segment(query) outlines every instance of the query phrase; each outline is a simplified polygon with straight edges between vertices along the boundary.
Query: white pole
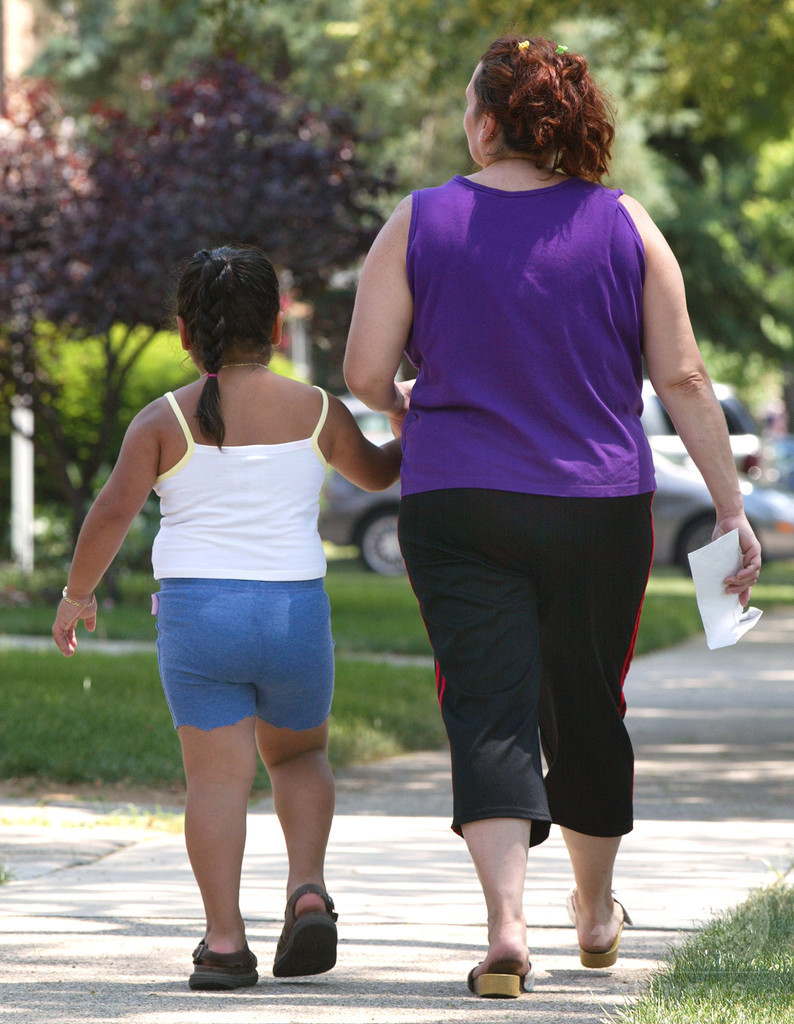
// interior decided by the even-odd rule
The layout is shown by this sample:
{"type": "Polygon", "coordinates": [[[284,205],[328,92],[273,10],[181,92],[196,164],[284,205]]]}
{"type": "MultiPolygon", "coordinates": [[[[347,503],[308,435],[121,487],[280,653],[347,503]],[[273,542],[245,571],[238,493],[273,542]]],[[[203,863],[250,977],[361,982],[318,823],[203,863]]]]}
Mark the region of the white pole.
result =
{"type": "Polygon", "coordinates": [[[5,20],[3,0],[0,0],[0,118],[5,118],[6,114],[5,66],[6,68],[5,53],[5,20]]]}
{"type": "Polygon", "coordinates": [[[34,419],[32,410],[18,403],[12,406],[11,417],[12,428],[11,445],[11,546],[12,558],[25,574],[30,574],[34,567],[34,450],[33,441],[34,419]]]}
{"type": "Polygon", "coordinates": [[[307,328],[307,321],[305,317],[294,316],[290,318],[289,328],[290,334],[290,352],[294,370],[305,380],[311,383],[313,374],[311,344],[307,328]]]}

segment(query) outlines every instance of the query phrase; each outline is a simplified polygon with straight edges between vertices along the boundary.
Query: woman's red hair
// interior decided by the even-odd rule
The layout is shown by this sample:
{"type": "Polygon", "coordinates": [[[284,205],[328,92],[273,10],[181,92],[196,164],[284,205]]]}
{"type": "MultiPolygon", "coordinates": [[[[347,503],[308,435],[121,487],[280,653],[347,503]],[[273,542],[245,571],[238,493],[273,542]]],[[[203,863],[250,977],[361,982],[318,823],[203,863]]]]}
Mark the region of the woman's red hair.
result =
{"type": "Polygon", "coordinates": [[[501,130],[505,146],[511,150],[550,160],[554,169],[597,183],[607,174],[614,134],[611,107],[591,77],[586,60],[577,54],[559,51],[558,45],[542,37],[528,38],[512,35],[495,40],[481,58],[479,71],[474,82],[475,95],[481,108],[492,115],[501,130]],[[529,43],[519,49],[519,43],[529,43]]]}

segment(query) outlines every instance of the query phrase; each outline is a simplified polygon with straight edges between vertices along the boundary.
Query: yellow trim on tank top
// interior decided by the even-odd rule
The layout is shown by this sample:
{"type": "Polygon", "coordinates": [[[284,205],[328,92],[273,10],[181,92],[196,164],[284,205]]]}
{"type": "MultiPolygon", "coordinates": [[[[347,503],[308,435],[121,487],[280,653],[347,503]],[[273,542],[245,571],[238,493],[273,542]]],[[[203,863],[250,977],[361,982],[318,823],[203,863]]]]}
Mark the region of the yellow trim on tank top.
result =
{"type": "Polygon", "coordinates": [[[156,478],[156,483],[163,481],[175,474],[187,463],[194,453],[194,440],[184,415],[175,398],[172,392],[167,392],[164,397],[167,399],[181,427],[187,443],[187,450],[180,460],[170,469],[156,478]]]}
{"type": "Polygon", "coordinates": [[[317,385],[313,385],[320,393],[322,397],[322,410],[317,424],[311,438],[313,448],[322,465],[327,468],[327,462],[319,446],[319,435],[325,423],[329,406],[329,401],[327,393],[317,385]]]}
{"type": "MultiPolygon", "coordinates": [[[[164,396],[168,401],[180,425],[187,442],[187,450],[180,460],[170,469],[156,478],[156,482],[158,483],[170,477],[180,470],[193,455],[195,443],[183,413],[171,391],[164,396]]],[[[321,387],[315,386],[322,396],[322,406],[321,413],[314,431],[311,437],[312,446],[318,458],[324,467],[327,467],[327,462],[320,448],[318,439],[326,420],[329,406],[328,395],[321,387]]]]}

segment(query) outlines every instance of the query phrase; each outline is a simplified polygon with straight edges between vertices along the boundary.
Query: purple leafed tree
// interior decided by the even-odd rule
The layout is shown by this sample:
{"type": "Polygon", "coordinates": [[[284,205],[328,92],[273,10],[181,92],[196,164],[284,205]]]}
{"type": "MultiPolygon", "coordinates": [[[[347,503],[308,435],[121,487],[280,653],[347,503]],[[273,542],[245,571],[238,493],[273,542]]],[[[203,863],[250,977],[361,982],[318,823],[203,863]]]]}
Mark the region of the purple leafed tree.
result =
{"type": "Polygon", "coordinates": [[[53,287],[65,288],[63,256],[56,243],[64,224],[77,218],[90,199],[94,187],[89,174],[89,157],[75,142],[75,124],[65,117],[52,90],[42,81],[13,82],[7,89],[6,118],[0,122],[0,396],[5,408],[3,424],[8,422],[8,407],[15,401],[33,408],[43,441],[39,447],[52,479],[70,505],[74,515],[79,516],[84,506],[68,475],[69,438],[57,413],[59,388],[46,369],[46,341],[36,339],[36,326],[42,323],[44,298],[53,287]]]}
{"type": "Polygon", "coordinates": [[[98,107],[79,140],[44,86],[29,85],[27,110],[19,115],[19,130],[0,137],[0,170],[6,187],[0,200],[0,324],[0,369],[6,394],[23,395],[36,412],[38,446],[73,513],[74,529],[78,530],[101,468],[111,460],[118,437],[118,420],[127,373],[169,313],[174,266],[197,249],[232,241],[260,245],[289,279],[294,296],[309,302],[322,292],[334,271],[350,266],[366,251],[381,223],[374,199],[392,183],[369,173],[357,156],[358,136],[350,116],[339,110],[315,112],[231,59],[200,64],[192,77],[166,88],[157,113],[147,124],[136,124],[121,112],[98,107]],[[37,325],[47,322],[74,337],[99,338],[104,356],[96,381],[92,439],[78,451],[57,417],[60,385],[48,378],[37,325]]]}

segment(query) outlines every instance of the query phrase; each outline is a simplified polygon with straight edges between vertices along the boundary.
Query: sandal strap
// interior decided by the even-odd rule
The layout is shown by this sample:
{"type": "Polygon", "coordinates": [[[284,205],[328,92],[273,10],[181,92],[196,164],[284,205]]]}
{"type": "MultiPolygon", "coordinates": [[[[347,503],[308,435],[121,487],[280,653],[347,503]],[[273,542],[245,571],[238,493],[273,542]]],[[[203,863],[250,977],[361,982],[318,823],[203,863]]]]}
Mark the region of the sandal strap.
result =
{"type": "Polygon", "coordinates": [[[217,953],[209,949],[203,940],[194,952],[193,959],[194,965],[199,965],[231,968],[229,967],[252,968],[257,966],[257,961],[255,956],[250,950],[247,944],[241,950],[230,953],[217,953]]]}
{"type": "Polygon", "coordinates": [[[287,922],[294,923],[296,919],[295,909],[297,902],[303,894],[312,893],[321,896],[325,904],[326,910],[335,923],[338,919],[338,914],[334,909],[334,902],[328,893],[321,887],[312,883],[307,883],[299,887],[292,893],[287,902],[285,910],[285,919],[287,922]]]}

